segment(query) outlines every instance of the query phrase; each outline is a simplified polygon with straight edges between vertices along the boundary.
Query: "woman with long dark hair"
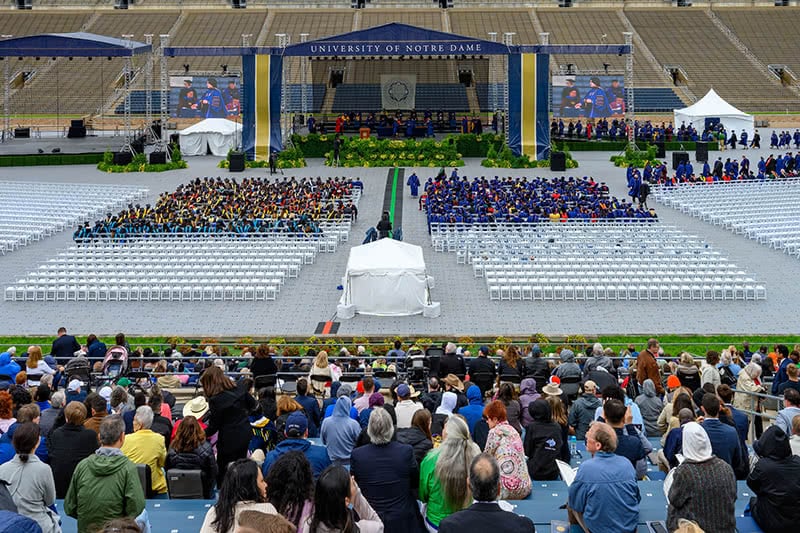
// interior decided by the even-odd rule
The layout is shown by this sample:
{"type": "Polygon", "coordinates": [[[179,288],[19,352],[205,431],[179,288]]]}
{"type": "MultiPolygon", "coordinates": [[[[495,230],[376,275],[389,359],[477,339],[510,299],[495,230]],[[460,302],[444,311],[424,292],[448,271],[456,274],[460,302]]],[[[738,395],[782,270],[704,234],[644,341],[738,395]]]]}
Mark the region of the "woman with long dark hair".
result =
{"type": "Polygon", "coordinates": [[[310,463],[304,454],[299,451],[292,451],[282,455],[271,465],[266,478],[268,489],[268,500],[278,511],[282,515],[298,528],[310,518],[313,508],[313,476],[310,463]]]}
{"type": "Polygon", "coordinates": [[[252,434],[249,418],[249,413],[256,407],[256,403],[242,383],[237,384],[227,377],[219,367],[211,366],[201,376],[200,381],[209,404],[209,412],[208,425],[205,431],[207,438],[218,433],[217,448],[217,460],[219,473],[217,479],[218,486],[222,485],[228,463],[247,457],[248,449],[252,434]]]}
{"type": "Polygon", "coordinates": [[[269,514],[277,514],[275,507],[266,501],[267,486],[260,469],[254,461],[247,459],[240,459],[230,464],[225,475],[216,504],[210,508],[206,514],[200,533],[233,533],[236,526],[236,519],[241,512],[247,510],[257,511],[269,514]]]}
{"type": "Polygon", "coordinates": [[[12,460],[0,466],[0,481],[7,485],[8,491],[17,507],[18,513],[35,521],[44,533],[60,533],[59,516],[49,508],[55,503],[56,496],[55,485],[50,467],[39,460],[35,453],[40,441],[40,430],[38,424],[30,421],[16,426],[12,441],[16,454],[12,460]]]}
{"type": "Polygon", "coordinates": [[[201,470],[204,498],[211,499],[214,485],[218,473],[218,469],[212,446],[207,440],[204,431],[194,416],[187,416],[182,421],[170,445],[167,456],[165,467],[167,471],[174,468],[188,470],[201,470]]]}
{"type": "Polygon", "coordinates": [[[384,528],[380,518],[364,497],[355,481],[344,467],[334,465],[326,469],[320,476],[315,487],[313,516],[301,528],[300,533],[382,533],[384,528]],[[360,519],[356,520],[353,511],[355,511],[360,519]]]}

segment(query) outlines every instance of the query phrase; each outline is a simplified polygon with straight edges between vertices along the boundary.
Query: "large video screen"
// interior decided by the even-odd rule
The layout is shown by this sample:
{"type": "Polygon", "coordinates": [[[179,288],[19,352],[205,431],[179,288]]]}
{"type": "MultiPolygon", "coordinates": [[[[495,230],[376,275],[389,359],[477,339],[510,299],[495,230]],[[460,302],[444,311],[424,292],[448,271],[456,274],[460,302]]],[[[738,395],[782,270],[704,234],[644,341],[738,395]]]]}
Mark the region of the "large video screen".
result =
{"type": "Polygon", "coordinates": [[[555,117],[570,118],[596,118],[619,117],[625,115],[625,103],[624,80],[623,76],[599,75],[560,75],[552,77],[552,109],[555,117]]]}
{"type": "Polygon", "coordinates": [[[170,93],[169,104],[171,116],[181,118],[222,118],[239,115],[241,106],[240,77],[172,76],[170,80],[170,93]]]}

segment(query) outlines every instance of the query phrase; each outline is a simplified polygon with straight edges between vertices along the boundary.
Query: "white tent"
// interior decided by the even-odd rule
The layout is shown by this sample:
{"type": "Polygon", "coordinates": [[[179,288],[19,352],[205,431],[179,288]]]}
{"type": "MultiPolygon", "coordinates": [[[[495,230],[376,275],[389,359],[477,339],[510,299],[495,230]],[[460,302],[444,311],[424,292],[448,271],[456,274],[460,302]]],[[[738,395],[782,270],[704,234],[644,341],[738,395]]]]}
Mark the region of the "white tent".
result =
{"type": "Polygon", "coordinates": [[[694,104],[686,108],[674,111],[674,124],[676,131],[684,121],[688,125],[692,125],[700,134],[705,130],[705,118],[718,118],[729,135],[735,131],[738,139],[743,129],[747,132],[749,139],[752,139],[754,132],[754,117],[736,108],[721,98],[714,90],[710,89],[706,95],[694,104]]]}
{"type": "Polygon", "coordinates": [[[230,120],[219,118],[208,118],[179,132],[179,139],[181,154],[185,156],[206,155],[208,147],[214,156],[226,156],[231,149],[236,149],[241,143],[241,125],[230,120]]]}
{"type": "Polygon", "coordinates": [[[340,299],[339,314],[340,318],[349,318],[355,313],[382,316],[405,316],[423,313],[431,304],[429,291],[433,281],[427,276],[422,247],[387,238],[351,248],[344,280],[344,293],[340,299]]]}

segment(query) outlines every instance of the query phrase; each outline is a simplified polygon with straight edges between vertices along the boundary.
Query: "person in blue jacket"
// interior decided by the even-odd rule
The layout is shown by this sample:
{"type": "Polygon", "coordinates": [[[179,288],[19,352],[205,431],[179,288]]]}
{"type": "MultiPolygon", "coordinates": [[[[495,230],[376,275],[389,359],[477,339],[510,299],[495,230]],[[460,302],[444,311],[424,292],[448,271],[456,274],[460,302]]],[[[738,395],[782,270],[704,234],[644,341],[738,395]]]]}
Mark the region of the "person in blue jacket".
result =
{"type": "Polygon", "coordinates": [[[10,347],[6,352],[0,353],[0,375],[8,376],[11,384],[15,383],[16,375],[20,372],[21,368],[18,363],[12,360],[12,356],[16,353],[16,347],[10,347]]]}
{"type": "Polygon", "coordinates": [[[262,465],[262,472],[266,478],[271,466],[284,454],[294,451],[298,451],[304,454],[309,461],[315,480],[331,463],[326,447],[315,445],[307,439],[308,435],[308,420],[302,412],[294,411],[287,419],[284,431],[286,438],[277,445],[275,449],[268,453],[262,465]]]}

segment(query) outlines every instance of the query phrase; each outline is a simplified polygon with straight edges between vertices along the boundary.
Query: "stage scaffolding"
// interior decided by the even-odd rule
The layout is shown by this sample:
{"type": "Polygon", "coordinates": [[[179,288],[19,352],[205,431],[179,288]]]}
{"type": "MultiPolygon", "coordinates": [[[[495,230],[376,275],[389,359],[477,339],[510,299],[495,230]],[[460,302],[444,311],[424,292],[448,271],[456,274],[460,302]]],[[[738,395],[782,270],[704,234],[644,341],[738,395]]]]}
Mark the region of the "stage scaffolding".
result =
{"type": "MultiPolygon", "coordinates": [[[[89,136],[105,136],[122,137],[121,148],[130,150],[140,127],[134,128],[131,105],[131,92],[133,87],[151,84],[153,79],[145,80],[149,69],[152,76],[153,52],[150,39],[145,43],[134,40],[135,35],[126,35],[116,38],[85,33],[67,33],[15,37],[11,35],[0,35],[0,56],[2,60],[3,118],[0,141],[4,142],[13,138],[17,128],[29,131],[30,137],[58,138],[67,136],[72,120],[83,120],[89,136]],[[123,109],[120,115],[115,114],[118,105],[123,109]]],[[[152,112],[152,100],[146,105],[148,117],[152,112]]]]}

